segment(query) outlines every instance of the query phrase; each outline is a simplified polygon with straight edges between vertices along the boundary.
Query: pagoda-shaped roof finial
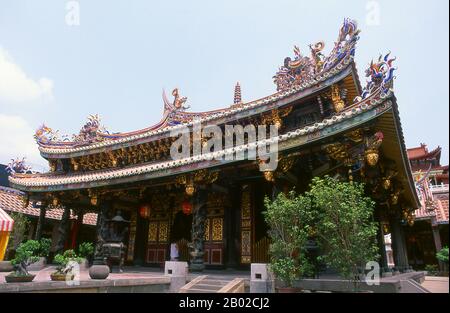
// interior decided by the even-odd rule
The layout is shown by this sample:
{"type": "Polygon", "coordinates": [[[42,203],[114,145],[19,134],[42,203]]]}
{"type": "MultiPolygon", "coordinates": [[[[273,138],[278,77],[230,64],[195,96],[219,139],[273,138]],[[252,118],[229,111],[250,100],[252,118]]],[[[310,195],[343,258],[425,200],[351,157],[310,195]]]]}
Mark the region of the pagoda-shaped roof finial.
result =
{"type": "Polygon", "coordinates": [[[242,103],[241,92],[241,88],[239,82],[237,82],[235,86],[234,97],[234,103],[235,105],[238,104],[242,103]]]}

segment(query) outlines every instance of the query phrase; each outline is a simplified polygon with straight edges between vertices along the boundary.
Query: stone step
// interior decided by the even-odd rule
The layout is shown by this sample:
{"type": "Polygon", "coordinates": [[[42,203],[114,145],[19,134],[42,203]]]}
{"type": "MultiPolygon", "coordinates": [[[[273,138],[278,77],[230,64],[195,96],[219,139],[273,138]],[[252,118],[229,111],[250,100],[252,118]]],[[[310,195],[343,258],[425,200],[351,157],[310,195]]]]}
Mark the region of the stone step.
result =
{"type": "Polygon", "coordinates": [[[218,280],[209,279],[205,279],[200,282],[202,283],[214,285],[218,285],[222,286],[227,284],[232,280],[228,281],[218,280]]]}
{"type": "Polygon", "coordinates": [[[222,288],[222,286],[212,285],[205,284],[201,283],[194,285],[193,288],[198,289],[207,290],[216,291],[222,288]]]}
{"type": "Polygon", "coordinates": [[[200,289],[190,288],[185,292],[188,293],[214,293],[216,292],[212,291],[205,289],[200,289]]]}

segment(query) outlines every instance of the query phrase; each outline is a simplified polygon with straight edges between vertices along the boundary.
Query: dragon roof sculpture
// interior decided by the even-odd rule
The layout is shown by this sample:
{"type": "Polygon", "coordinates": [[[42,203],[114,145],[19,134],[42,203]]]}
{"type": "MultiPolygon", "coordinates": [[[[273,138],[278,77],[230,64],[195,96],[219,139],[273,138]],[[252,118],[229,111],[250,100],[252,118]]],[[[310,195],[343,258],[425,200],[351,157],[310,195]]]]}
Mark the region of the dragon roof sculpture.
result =
{"type": "Polygon", "coordinates": [[[19,158],[13,159],[12,158],[10,164],[9,162],[6,168],[6,171],[11,174],[17,174],[15,173],[22,174],[23,174],[31,172],[31,166],[26,165],[25,159],[27,158],[23,157],[21,161],[19,158]]]}
{"type": "Polygon", "coordinates": [[[344,58],[349,55],[354,55],[355,51],[355,46],[358,39],[359,30],[355,21],[346,18],[343,25],[340,30],[338,38],[332,51],[328,57],[325,57],[322,52],[326,44],[321,41],[313,45],[309,46],[311,55],[310,57],[302,55],[298,46],[294,46],[294,54],[295,56],[293,60],[289,57],[286,57],[283,64],[273,78],[274,82],[277,86],[277,91],[281,91],[289,89],[293,87],[302,85],[305,82],[312,79],[318,74],[331,68],[340,62],[344,58]]]}

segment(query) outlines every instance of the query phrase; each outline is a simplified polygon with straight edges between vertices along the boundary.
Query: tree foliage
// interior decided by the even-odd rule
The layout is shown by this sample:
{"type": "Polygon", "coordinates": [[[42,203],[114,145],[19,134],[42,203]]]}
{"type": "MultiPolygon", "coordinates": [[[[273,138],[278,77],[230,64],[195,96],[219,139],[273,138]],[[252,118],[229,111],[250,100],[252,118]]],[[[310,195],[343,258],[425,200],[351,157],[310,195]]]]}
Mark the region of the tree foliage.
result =
{"type": "Polygon", "coordinates": [[[448,264],[449,260],[449,248],[447,247],[443,247],[436,255],[437,259],[440,261],[448,264]]]}
{"type": "Polygon", "coordinates": [[[377,225],[373,220],[373,215],[375,203],[368,197],[364,196],[364,186],[358,183],[342,182],[327,176],[323,178],[314,178],[306,196],[310,197],[315,216],[315,228],[320,244],[326,252],[322,257],[327,265],[335,269],[346,279],[358,279],[360,271],[364,268],[367,262],[377,260],[378,247],[376,243],[377,225]]]}
{"type": "Polygon", "coordinates": [[[14,221],[14,226],[12,231],[10,235],[10,238],[8,246],[8,250],[16,250],[19,245],[24,239],[26,233],[30,223],[30,221],[24,214],[15,212],[10,212],[10,216],[14,221]]]}
{"type": "Polygon", "coordinates": [[[266,210],[264,213],[265,220],[269,227],[268,234],[271,240],[270,250],[271,260],[270,267],[276,277],[290,287],[295,279],[309,274],[312,268],[307,257],[306,245],[312,219],[311,204],[309,198],[301,196],[296,196],[293,191],[286,195],[282,192],[272,201],[265,197],[265,204],[266,210]]]}

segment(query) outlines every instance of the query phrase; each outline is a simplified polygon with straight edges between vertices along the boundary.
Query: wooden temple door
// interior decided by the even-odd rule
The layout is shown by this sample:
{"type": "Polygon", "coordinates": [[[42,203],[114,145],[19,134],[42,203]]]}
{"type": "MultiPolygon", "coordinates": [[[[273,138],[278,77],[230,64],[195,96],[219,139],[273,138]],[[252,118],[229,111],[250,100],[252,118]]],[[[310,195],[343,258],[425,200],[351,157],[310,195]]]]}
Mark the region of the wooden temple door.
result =
{"type": "Polygon", "coordinates": [[[224,249],[223,242],[223,216],[214,216],[212,217],[208,217],[205,222],[205,240],[204,249],[205,253],[204,257],[204,261],[206,265],[223,265],[224,261],[223,254],[224,249]]]}
{"type": "Polygon", "coordinates": [[[205,265],[216,266],[223,266],[224,264],[224,211],[228,204],[228,200],[224,194],[212,192],[208,195],[207,212],[207,217],[205,221],[204,250],[204,261],[205,265]]]}
{"type": "Polygon", "coordinates": [[[153,220],[149,222],[147,251],[146,258],[146,262],[152,264],[163,264],[165,261],[169,243],[168,241],[169,229],[169,222],[166,220],[153,220]]]}

